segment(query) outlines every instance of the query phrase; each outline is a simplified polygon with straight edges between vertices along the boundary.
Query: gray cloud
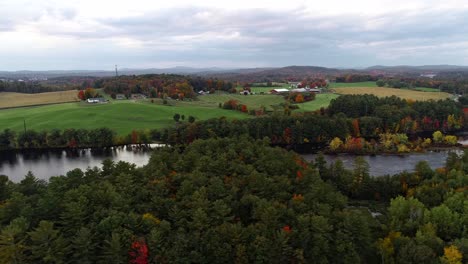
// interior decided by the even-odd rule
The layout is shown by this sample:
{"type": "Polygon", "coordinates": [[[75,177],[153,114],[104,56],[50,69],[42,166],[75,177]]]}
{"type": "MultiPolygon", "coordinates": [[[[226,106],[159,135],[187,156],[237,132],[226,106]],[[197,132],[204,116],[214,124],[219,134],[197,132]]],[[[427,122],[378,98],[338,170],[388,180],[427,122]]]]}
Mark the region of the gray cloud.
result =
{"type": "MultiPolygon", "coordinates": [[[[271,11],[256,9],[231,11],[222,9],[195,7],[191,8],[175,8],[149,12],[119,19],[103,18],[88,20],[83,20],[75,9],[62,9],[52,8],[44,9],[40,16],[30,16],[26,24],[46,36],[71,38],[79,42],[87,43],[86,48],[81,48],[81,53],[90,58],[102,56],[106,64],[121,59],[133,66],[153,64],[157,66],[158,61],[184,61],[193,66],[230,66],[212,64],[221,61],[227,64],[249,66],[267,65],[278,66],[290,65],[363,66],[375,64],[428,64],[433,63],[468,64],[468,29],[467,10],[452,11],[442,10],[422,10],[418,12],[406,12],[402,11],[373,16],[348,15],[332,16],[314,16],[299,9],[291,11],[271,11]]],[[[11,20],[7,18],[0,21],[0,31],[10,31],[25,21],[11,20]]]]}

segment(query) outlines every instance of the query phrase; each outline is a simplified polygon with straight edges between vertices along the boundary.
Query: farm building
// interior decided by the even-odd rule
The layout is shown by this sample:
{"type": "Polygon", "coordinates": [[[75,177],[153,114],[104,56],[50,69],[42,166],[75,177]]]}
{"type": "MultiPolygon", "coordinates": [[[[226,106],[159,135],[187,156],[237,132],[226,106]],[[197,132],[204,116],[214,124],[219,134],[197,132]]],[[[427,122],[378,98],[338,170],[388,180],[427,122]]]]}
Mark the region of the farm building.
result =
{"type": "Polygon", "coordinates": [[[291,92],[297,93],[301,93],[308,92],[308,89],[304,88],[299,88],[295,89],[292,89],[291,92]]]}
{"type": "Polygon", "coordinates": [[[269,92],[272,94],[280,94],[289,92],[290,90],[284,88],[280,88],[278,89],[274,89],[269,92]]]}
{"type": "Polygon", "coordinates": [[[292,89],[297,88],[300,83],[301,82],[288,82],[288,83],[292,89]]]}
{"type": "Polygon", "coordinates": [[[89,98],[87,99],[87,103],[106,103],[107,101],[106,99],[102,97],[97,97],[99,98],[89,98]]]}
{"type": "Polygon", "coordinates": [[[320,93],[321,91],[320,89],[316,88],[297,88],[299,89],[295,89],[291,90],[291,92],[300,93],[311,92],[316,93],[320,93]]]}
{"type": "Polygon", "coordinates": [[[145,99],[148,97],[142,94],[138,94],[138,93],[136,94],[131,94],[131,99],[137,100],[140,99],[145,99]]]}

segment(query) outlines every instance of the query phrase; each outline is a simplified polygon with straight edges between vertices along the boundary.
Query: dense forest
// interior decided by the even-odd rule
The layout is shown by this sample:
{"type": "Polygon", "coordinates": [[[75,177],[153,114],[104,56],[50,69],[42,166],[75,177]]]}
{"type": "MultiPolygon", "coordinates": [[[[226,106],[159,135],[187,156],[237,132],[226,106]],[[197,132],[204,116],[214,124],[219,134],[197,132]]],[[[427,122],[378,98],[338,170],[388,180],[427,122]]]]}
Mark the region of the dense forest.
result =
{"type": "Polygon", "coordinates": [[[208,79],[200,77],[185,76],[170,74],[162,74],[160,75],[123,76],[115,78],[102,79],[99,86],[103,88],[106,93],[112,95],[119,94],[123,94],[128,97],[133,93],[143,94],[149,97],[160,98],[170,97],[174,99],[194,98],[196,93],[200,91],[209,91],[213,92],[217,90],[231,92],[234,87],[233,83],[215,79],[208,79]]]}
{"type": "Polygon", "coordinates": [[[435,131],[452,132],[461,129],[464,125],[463,113],[459,104],[451,100],[440,101],[416,102],[403,100],[396,97],[379,98],[372,95],[344,95],[332,100],[328,109],[322,109],[316,113],[296,114],[286,115],[282,114],[259,117],[252,119],[229,121],[223,118],[191,123],[181,123],[171,128],[164,129],[160,134],[161,140],[170,144],[189,143],[196,139],[206,139],[212,137],[227,137],[245,134],[257,139],[270,138],[273,145],[289,146],[296,148],[302,146],[323,146],[328,144],[333,138],[337,137],[344,140],[349,136],[368,139],[377,139],[382,133],[401,133],[413,136],[420,134],[430,134],[435,131]]]}
{"type": "Polygon", "coordinates": [[[0,255],[1,263],[263,263],[462,263],[468,260],[468,207],[467,192],[468,154],[459,157],[454,154],[449,157],[446,168],[434,171],[424,162],[417,165],[416,172],[376,178],[369,177],[368,164],[358,159],[353,170],[347,171],[340,162],[328,166],[320,156],[314,163],[307,163],[296,154],[283,149],[269,147],[269,141],[240,138],[198,140],[189,145],[160,149],[154,152],[148,164],[141,169],[124,162],[104,161],[102,169],[74,170],[45,182],[29,174],[19,183],[11,183],[6,176],[0,176],[0,255]],[[371,214],[369,210],[378,210],[379,214],[371,214]]]}

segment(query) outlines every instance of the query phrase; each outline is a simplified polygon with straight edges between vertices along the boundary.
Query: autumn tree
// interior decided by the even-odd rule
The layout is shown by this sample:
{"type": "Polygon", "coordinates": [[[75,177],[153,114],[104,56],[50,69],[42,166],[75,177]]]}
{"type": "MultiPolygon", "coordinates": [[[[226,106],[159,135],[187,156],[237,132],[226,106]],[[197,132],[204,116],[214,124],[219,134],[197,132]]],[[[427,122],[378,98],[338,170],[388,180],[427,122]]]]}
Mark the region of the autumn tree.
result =
{"type": "Polygon", "coordinates": [[[302,103],[304,102],[304,98],[302,94],[300,93],[296,95],[295,98],[295,102],[298,103],[302,103]]]}
{"type": "Polygon", "coordinates": [[[78,93],[78,95],[77,95],[80,100],[85,100],[86,99],[85,92],[82,90],[81,89],[78,93]]]}
{"type": "Polygon", "coordinates": [[[444,254],[442,258],[441,256],[441,262],[444,264],[461,264],[462,262],[462,255],[458,249],[455,245],[450,245],[452,246],[446,247],[444,249],[444,254]]]}

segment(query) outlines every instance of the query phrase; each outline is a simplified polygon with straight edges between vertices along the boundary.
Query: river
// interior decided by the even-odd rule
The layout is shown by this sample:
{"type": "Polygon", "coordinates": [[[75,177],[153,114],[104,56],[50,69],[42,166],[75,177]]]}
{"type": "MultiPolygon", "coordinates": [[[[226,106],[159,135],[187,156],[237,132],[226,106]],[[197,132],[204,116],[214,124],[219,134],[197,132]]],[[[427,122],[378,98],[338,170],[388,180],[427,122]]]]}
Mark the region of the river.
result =
{"type": "MultiPolygon", "coordinates": [[[[406,171],[410,172],[414,171],[416,164],[421,161],[427,161],[431,168],[434,169],[445,166],[446,160],[450,151],[448,150],[443,150],[441,151],[429,151],[422,153],[414,153],[402,155],[364,155],[362,156],[369,165],[369,173],[373,176],[391,175],[406,171]]],[[[349,154],[339,154],[337,155],[324,155],[324,157],[327,162],[327,166],[339,159],[343,162],[344,167],[348,169],[353,169],[355,160],[357,156],[349,154]]],[[[305,154],[307,155],[301,155],[308,161],[314,161],[318,154],[305,154]]],[[[462,155],[462,150],[454,149],[453,151],[459,155],[462,155]]]]}
{"type": "MultiPolygon", "coordinates": [[[[64,175],[69,171],[73,169],[78,168],[85,170],[90,167],[98,166],[99,168],[104,159],[109,159],[116,162],[123,161],[136,164],[138,166],[142,166],[147,163],[151,155],[151,151],[134,146],[125,146],[102,149],[60,150],[36,151],[2,153],[0,157],[0,175],[7,175],[12,181],[17,182],[21,181],[28,172],[32,171],[37,178],[46,180],[52,176],[64,175]]],[[[363,156],[370,166],[370,174],[374,176],[379,176],[387,174],[395,174],[404,171],[413,171],[416,164],[420,161],[426,160],[433,169],[444,166],[449,151],[446,150],[442,151],[430,151],[423,153],[414,153],[400,156],[398,155],[377,155],[373,156],[367,155],[363,156]]],[[[328,165],[334,162],[338,159],[342,160],[346,168],[352,169],[356,155],[340,154],[338,155],[324,155],[328,165]]],[[[306,154],[301,156],[310,161],[315,159],[318,154],[306,154]]],[[[153,144],[153,148],[160,145],[153,144]]],[[[460,154],[462,150],[456,150],[460,154]]]]}
{"type": "MultiPolygon", "coordinates": [[[[58,150],[36,151],[1,153],[0,160],[0,175],[7,175],[12,181],[17,182],[21,181],[30,170],[37,178],[46,180],[52,176],[64,175],[72,169],[79,168],[85,171],[88,167],[101,166],[102,160],[109,159],[116,162],[120,161],[124,161],[135,164],[138,166],[146,165],[152,153],[148,148],[144,149],[136,146],[122,146],[103,149],[58,150]]],[[[153,148],[160,145],[152,144],[149,147],[153,148]]]]}

